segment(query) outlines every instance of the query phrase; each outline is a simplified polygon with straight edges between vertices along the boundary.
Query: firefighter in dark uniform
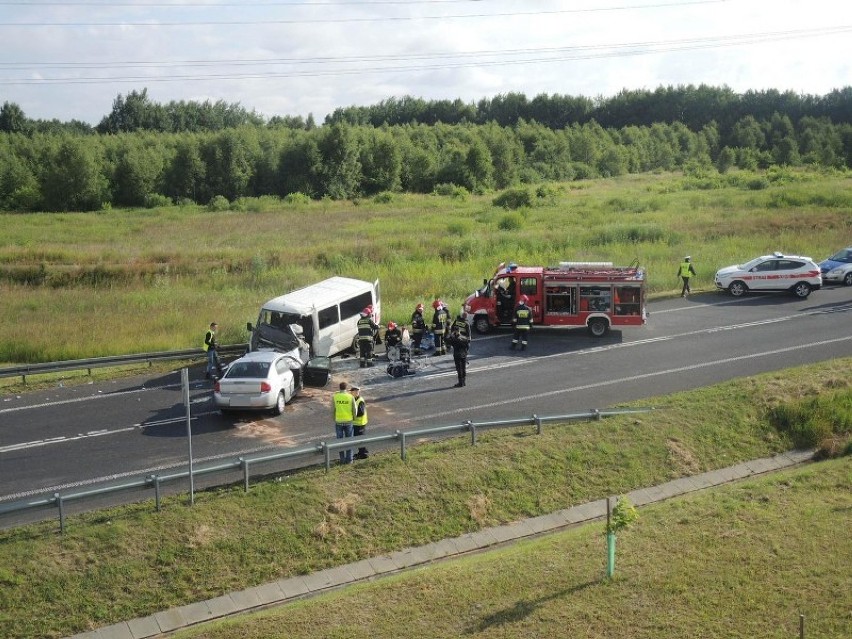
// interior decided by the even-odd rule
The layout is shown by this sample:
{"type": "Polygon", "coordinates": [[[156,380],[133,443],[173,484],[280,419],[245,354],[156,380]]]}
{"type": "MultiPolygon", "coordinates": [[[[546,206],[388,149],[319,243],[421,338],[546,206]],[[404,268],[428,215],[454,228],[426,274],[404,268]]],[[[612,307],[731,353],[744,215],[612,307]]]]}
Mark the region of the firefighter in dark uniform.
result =
{"type": "Polygon", "coordinates": [[[449,314],[444,304],[441,300],[437,299],[433,303],[434,313],[432,323],[432,329],[435,339],[435,350],[434,355],[443,355],[447,354],[445,339],[445,334],[447,329],[447,325],[449,321],[449,314]]]}
{"type": "Polygon", "coordinates": [[[371,316],[371,309],[365,308],[362,312],[357,324],[358,336],[358,344],[360,355],[360,367],[362,368],[374,365],[373,358],[373,346],[377,336],[379,327],[374,321],[371,316]]]}
{"type": "Polygon", "coordinates": [[[414,355],[421,355],[421,343],[426,330],[426,324],[423,315],[424,308],[422,303],[417,305],[417,306],[411,317],[412,334],[411,335],[414,347],[414,355]]]}
{"type": "Polygon", "coordinates": [[[452,347],[455,367],[457,372],[458,382],[454,387],[462,387],[466,385],[466,365],[471,338],[471,333],[469,325],[463,317],[461,313],[459,313],[449,328],[449,334],[447,338],[447,343],[452,347]]]}
{"type": "Polygon", "coordinates": [[[384,336],[384,342],[386,346],[386,350],[389,360],[399,359],[399,348],[402,342],[402,331],[395,322],[390,321],[387,326],[387,329],[384,336]]]}
{"type": "Polygon", "coordinates": [[[526,295],[522,295],[516,308],[515,309],[513,321],[514,329],[514,334],[510,348],[514,350],[520,341],[521,350],[525,350],[528,342],[528,337],[532,323],[532,311],[527,305],[528,299],[526,295]]]}

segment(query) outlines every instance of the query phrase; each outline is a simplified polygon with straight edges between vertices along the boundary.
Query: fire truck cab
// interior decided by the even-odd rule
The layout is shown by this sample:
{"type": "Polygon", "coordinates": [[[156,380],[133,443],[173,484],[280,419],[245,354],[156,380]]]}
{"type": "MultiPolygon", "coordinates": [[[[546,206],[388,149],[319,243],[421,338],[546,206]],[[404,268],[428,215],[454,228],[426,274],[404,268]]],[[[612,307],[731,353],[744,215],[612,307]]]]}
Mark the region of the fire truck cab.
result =
{"type": "Polygon", "coordinates": [[[521,296],[526,296],[528,306],[533,310],[533,324],[548,326],[586,326],[593,337],[604,337],[612,326],[639,326],[645,323],[647,316],[645,308],[645,272],[636,262],[626,267],[617,267],[608,262],[562,262],[556,267],[531,267],[501,263],[491,278],[483,280],[483,286],[465,299],[464,316],[479,333],[486,333],[496,326],[511,326],[515,308],[521,296]]]}

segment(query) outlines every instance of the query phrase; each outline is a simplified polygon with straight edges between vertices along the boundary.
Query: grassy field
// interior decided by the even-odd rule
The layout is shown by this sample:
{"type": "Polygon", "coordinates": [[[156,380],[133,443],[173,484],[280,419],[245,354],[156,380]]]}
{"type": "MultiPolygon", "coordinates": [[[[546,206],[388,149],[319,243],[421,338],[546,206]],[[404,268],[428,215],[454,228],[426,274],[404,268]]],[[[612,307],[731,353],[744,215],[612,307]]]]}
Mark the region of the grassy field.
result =
{"type": "MultiPolygon", "coordinates": [[[[302,574],[532,516],[800,446],[822,446],[828,454],[849,454],[852,429],[852,360],[847,358],[630,404],[662,408],[647,415],[547,426],[540,437],[531,428],[484,433],[474,448],[463,438],[413,448],[406,463],[390,452],[326,473],[316,469],[255,485],[245,494],[240,486],[199,493],[192,508],[181,498],[167,499],[160,514],[148,503],[71,517],[65,535],[57,536],[55,521],[0,533],[0,637],[60,637],[293,575],[302,574]]],[[[846,474],[820,485],[820,493],[780,525],[777,520],[789,506],[782,493],[768,500],[783,507],[780,515],[762,507],[763,497],[748,498],[750,510],[738,507],[748,493],[732,493],[691,511],[671,504],[646,516],[635,537],[629,532],[620,544],[619,578],[612,584],[600,584],[601,530],[578,531],[551,543],[544,556],[567,555],[530,571],[530,581],[519,582],[529,545],[511,555],[513,570],[501,572],[471,560],[388,595],[384,617],[374,611],[383,595],[362,589],[366,608],[350,617],[308,603],[289,610],[301,621],[315,613],[336,621],[316,636],[395,636],[410,623],[413,636],[454,636],[467,633],[487,636],[560,635],[552,629],[578,623],[584,636],[612,636],[612,627],[634,636],[778,636],[801,601],[824,620],[826,637],[849,625],[849,616],[827,620],[839,597],[848,597],[849,460],[839,466],[846,474]],[[436,624],[407,598],[420,596],[427,611],[455,594],[465,614],[436,624]],[[740,635],[729,633],[718,617],[730,601],[744,630],[740,635]],[[461,572],[472,567],[500,583],[466,584],[461,572]],[[770,581],[761,577],[772,566],[789,565],[789,571],[770,581]],[[575,595],[583,601],[574,618],[562,607],[575,595]],[[658,611],[671,600],[675,615],[662,617],[658,611]],[[494,599],[485,598],[479,588],[495,588],[494,599]],[[546,633],[540,613],[555,624],[546,633]],[[376,619],[376,628],[368,629],[365,620],[376,619]]],[[[288,636],[292,627],[284,634],[236,630],[221,637],[288,636]]]]}
{"type": "Polygon", "coordinates": [[[696,289],[711,289],[713,272],[723,266],[776,250],[804,254],[820,260],[850,242],[852,235],[852,174],[777,169],[762,174],[742,173],[693,177],[676,174],[648,174],[531,187],[535,206],[509,211],[494,205],[495,194],[468,197],[396,195],[360,201],[283,202],[272,197],[238,202],[233,211],[213,212],[194,206],[144,210],[114,210],[96,213],[4,214],[0,226],[0,365],[198,347],[211,320],[220,322],[222,342],[246,342],[245,322],[255,320],[258,308],[268,298],[335,274],[382,281],[384,320],[407,321],[415,304],[440,295],[454,309],[502,261],[551,265],[563,260],[604,260],[626,265],[636,258],[647,268],[651,294],[670,294],[679,290],[675,271],[683,255],[691,253],[698,272],[696,289]]]}
{"type": "Polygon", "coordinates": [[[606,558],[602,524],[591,524],[562,533],[349,588],[327,595],[176,633],[175,639],[293,639],[430,637],[435,638],[570,637],[640,639],[715,637],[753,639],[799,636],[799,614],[805,615],[806,637],[845,639],[852,635],[852,591],[849,574],[852,546],[848,534],[839,539],[838,532],[852,529],[852,460],[846,458],[723,487],[643,508],[638,522],[617,540],[617,570],[612,581],[604,577],[606,558]]]}

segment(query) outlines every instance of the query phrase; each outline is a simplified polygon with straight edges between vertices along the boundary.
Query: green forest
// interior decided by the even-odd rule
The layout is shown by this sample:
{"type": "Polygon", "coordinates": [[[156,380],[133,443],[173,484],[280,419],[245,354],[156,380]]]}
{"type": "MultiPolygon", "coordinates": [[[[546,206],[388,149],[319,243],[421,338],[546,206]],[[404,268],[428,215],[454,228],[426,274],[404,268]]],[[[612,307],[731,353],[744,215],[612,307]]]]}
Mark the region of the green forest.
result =
{"type": "Polygon", "coordinates": [[[186,102],[154,103],[144,90],[117,96],[110,111],[95,127],[81,122],[31,120],[16,103],[4,102],[0,111],[0,211],[90,211],[121,207],[152,207],[191,203],[225,207],[241,198],[261,196],[348,199],[398,192],[427,193],[454,188],[479,193],[546,181],[566,181],[656,171],[682,170],[698,175],[738,168],[754,170],[777,166],[814,166],[845,170],[852,166],[852,86],[817,97],[770,90],[738,94],[725,87],[689,86],[621,92],[609,99],[550,95],[503,94],[474,104],[456,100],[428,101],[414,97],[392,98],[373,106],[337,108],[318,126],[312,116],[277,116],[267,119],[235,103],[186,102]]]}

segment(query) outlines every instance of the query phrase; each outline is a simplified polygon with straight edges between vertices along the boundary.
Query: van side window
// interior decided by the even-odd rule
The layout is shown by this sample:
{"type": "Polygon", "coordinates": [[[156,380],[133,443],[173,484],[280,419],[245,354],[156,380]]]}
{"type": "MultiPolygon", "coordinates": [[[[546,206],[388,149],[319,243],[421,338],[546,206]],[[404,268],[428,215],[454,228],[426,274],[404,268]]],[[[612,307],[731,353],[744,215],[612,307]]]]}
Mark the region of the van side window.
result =
{"type": "Polygon", "coordinates": [[[339,322],[338,309],[336,304],[321,310],[318,313],[318,320],[320,329],[326,328],[339,322]]]}
{"type": "MultiPolygon", "coordinates": [[[[346,300],[340,303],[340,311],[341,319],[345,320],[357,315],[365,308],[373,304],[372,295],[369,291],[346,300]]],[[[320,323],[321,329],[322,327],[322,323],[320,323]]]]}

